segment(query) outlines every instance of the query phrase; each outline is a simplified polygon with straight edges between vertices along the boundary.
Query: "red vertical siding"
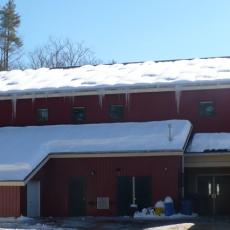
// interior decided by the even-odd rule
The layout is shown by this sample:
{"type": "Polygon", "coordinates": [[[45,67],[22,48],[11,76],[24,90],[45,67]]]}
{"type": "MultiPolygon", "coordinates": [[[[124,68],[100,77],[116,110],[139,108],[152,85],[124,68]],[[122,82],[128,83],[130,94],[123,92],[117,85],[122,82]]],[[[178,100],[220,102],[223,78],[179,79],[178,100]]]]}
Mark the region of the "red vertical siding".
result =
{"type": "Polygon", "coordinates": [[[123,104],[125,107],[123,121],[147,121],[154,120],[177,119],[188,119],[194,124],[194,131],[199,132],[217,132],[221,131],[226,132],[230,132],[230,123],[228,122],[230,114],[230,108],[228,105],[230,102],[230,89],[213,89],[211,90],[182,91],[179,103],[179,110],[177,110],[175,95],[175,92],[163,92],[141,93],[133,93],[129,95],[129,99],[127,102],[125,94],[121,94],[105,95],[102,99],[102,104],[100,104],[99,96],[95,95],[91,96],[62,97],[58,98],[39,98],[32,101],[32,99],[23,99],[17,100],[16,113],[15,120],[12,116],[12,100],[0,101],[0,126],[11,125],[37,125],[36,116],[36,112],[37,108],[49,108],[49,118],[48,122],[43,124],[72,124],[71,107],[82,106],[86,108],[86,119],[85,123],[92,123],[111,122],[109,115],[109,108],[110,104],[123,104]],[[216,113],[213,117],[200,117],[199,112],[199,101],[214,101],[216,113]]]}
{"type": "Polygon", "coordinates": [[[43,216],[68,216],[68,184],[70,177],[79,176],[83,176],[86,178],[87,188],[86,198],[87,206],[86,205],[87,215],[117,215],[117,194],[116,192],[117,176],[151,176],[152,180],[152,204],[168,195],[174,198],[174,199],[177,204],[179,197],[179,182],[180,156],[166,156],[164,157],[138,157],[116,158],[65,159],[50,159],[47,163],[34,178],[41,181],[41,211],[43,216]],[[110,205],[112,207],[108,210],[96,210],[96,199],[101,196],[106,196],[110,198],[110,205]],[[90,175],[90,170],[95,170],[96,174],[94,176],[90,175]]]}
{"type": "Polygon", "coordinates": [[[21,208],[21,187],[13,186],[1,186],[0,189],[0,217],[16,217],[21,215],[23,211],[21,208]]]}

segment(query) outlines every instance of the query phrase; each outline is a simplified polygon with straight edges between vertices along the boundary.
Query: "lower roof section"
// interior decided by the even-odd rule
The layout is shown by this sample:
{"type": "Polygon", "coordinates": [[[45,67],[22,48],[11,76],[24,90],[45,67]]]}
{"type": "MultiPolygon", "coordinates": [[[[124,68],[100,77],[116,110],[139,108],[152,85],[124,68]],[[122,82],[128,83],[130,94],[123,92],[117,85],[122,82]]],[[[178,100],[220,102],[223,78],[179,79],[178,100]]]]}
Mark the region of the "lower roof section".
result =
{"type": "Polygon", "coordinates": [[[218,152],[216,153],[225,152],[230,152],[230,133],[195,133],[188,147],[186,152],[191,154],[192,153],[203,153],[218,152]]]}
{"type": "Polygon", "coordinates": [[[127,156],[131,154],[138,156],[144,155],[150,151],[152,155],[156,155],[168,153],[174,155],[175,152],[183,152],[191,130],[191,123],[186,120],[168,120],[166,121],[138,122],[97,124],[77,125],[34,126],[24,127],[8,127],[0,128],[0,182],[16,182],[23,181],[50,156],[55,153],[56,157],[59,156],[76,154],[76,156],[95,157],[100,155],[106,157],[111,155],[118,156],[117,154],[127,156]]]}
{"type": "Polygon", "coordinates": [[[187,148],[185,155],[184,162],[184,166],[187,168],[207,168],[226,167],[230,167],[230,133],[196,133],[192,138],[187,148]]]}

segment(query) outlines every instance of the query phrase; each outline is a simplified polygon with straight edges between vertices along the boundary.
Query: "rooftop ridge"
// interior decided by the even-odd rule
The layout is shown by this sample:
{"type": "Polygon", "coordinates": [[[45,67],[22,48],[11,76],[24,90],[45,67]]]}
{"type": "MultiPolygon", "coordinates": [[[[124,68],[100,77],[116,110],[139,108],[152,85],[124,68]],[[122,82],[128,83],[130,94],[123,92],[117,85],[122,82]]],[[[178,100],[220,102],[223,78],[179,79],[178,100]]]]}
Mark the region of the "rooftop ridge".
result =
{"type": "Polygon", "coordinates": [[[202,59],[207,59],[224,58],[230,58],[230,56],[212,56],[208,57],[197,57],[185,58],[167,59],[151,60],[133,61],[122,62],[108,63],[89,64],[85,64],[77,66],[73,66],[59,67],[52,67],[48,69],[64,69],[79,68],[88,65],[94,66],[103,65],[112,65],[121,64],[125,65],[132,64],[137,64],[147,62],[157,62],[155,63],[164,62],[171,62],[187,60],[202,59]]]}

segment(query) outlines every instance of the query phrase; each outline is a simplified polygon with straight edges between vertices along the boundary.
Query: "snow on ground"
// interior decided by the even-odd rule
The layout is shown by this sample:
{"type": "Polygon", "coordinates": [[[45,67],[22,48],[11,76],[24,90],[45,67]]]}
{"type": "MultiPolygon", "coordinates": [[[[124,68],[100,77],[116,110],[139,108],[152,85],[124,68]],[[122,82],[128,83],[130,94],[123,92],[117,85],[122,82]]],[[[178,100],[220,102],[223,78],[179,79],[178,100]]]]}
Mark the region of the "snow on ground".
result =
{"type": "Polygon", "coordinates": [[[0,94],[10,93],[15,94],[26,93],[51,92],[82,91],[91,90],[116,89],[123,89],[146,87],[172,87],[190,85],[194,85],[211,84],[215,85],[220,84],[230,84],[230,58],[208,58],[206,59],[202,59],[184,60],[159,62],[149,61],[141,63],[120,64],[106,65],[96,65],[98,66],[86,65],[78,68],[60,69],[51,69],[43,68],[35,70],[29,69],[23,71],[19,70],[6,71],[0,72],[0,94]]]}
{"type": "MultiPolygon", "coordinates": [[[[174,223],[166,221],[162,222],[156,221],[151,222],[147,221],[148,222],[142,221],[137,221],[129,217],[90,217],[80,218],[82,217],[76,218],[50,218],[38,219],[26,218],[18,218],[10,220],[7,218],[2,218],[0,221],[0,230],[7,230],[5,229],[11,230],[16,229],[25,230],[23,229],[32,230],[73,230],[73,229],[77,230],[85,229],[83,230],[90,229],[112,229],[116,230],[121,229],[131,229],[135,230],[144,229],[148,230],[155,229],[171,230],[182,229],[190,229],[187,227],[194,225],[193,223],[180,223],[174,222],[174,223]]],[[[180,221],[184,221],[181,218],[180,221]]]]}
{"type": "Polygon", "coordinates": [[[193,137],[187,149],[187,152],[194,153],[198,152],[203,153],[201,152],[222,151],[230,151],[230,133],[196,133],[193,137]]]}
{"type": "Polygon", "coordinates": [[[101,229],[108,230],[129,230],[127,229],[138,230],[142,229],[145,230],[206,230],[230,230],[230,221],[229,217],[224,217],[216,216],[214,217],[202,217],[187,219],[189,218],[183,219],[184,218],[173,220],[137,220],[130,217],[91,217],[61,218],[52,218],[36,219],[26,218],[22,217],[17,219],[1,218],[0,221],[0,230],[10,230],[16,229],[25,230],[23,229],[32,230],[84,230],[91,229],[97,230],[101,229]]]}
{"type": "Polygon", "coordinates": [[[186,215],[179,213],[174,214],[169,216],[165,216],[164,214],[159,215],[161,216],[155,215],[142,215],[144,214],[140,212],[136,212],[134,215],[134,219],[143,220],[172,220],[189,219],[194,218],[198,216],[196,213],[194,213],[191,215],[186,215]]]}
{"type": "Polygon", "coordinates": [[[191,128],[191,122],[184,120],[170,120],[166,121],[140,122],[118,123],[97,124],[75,125],[32,126],[28,127],[6,127],[0,128],[0,147],[1,145],[0,156],[1,160],[0,167],[0,180],[23,180],[49,153],[78,153],[82,154],[87,153],[91,154],[104,152],[105,154],[111,152],[119,153],[126,152],[136,153],[156,151],[164,155],[164,151],[171,152],[178,151],[182,152],[191,128]],[[171,128],[171,134],[169,138],[169,124],[171,128]]]}

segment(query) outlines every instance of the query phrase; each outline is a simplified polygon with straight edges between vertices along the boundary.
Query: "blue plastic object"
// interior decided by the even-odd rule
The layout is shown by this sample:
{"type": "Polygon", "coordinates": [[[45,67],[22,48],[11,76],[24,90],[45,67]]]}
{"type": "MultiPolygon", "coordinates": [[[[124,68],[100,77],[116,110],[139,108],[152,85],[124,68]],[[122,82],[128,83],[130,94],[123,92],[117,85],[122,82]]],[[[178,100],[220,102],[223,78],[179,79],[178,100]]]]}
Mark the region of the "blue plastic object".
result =
{"type": "Polygon", "coordinates": [[[172,202],[168,203],[165,203],[165,216],[170,216],[174,214],[174,207],[172,202]]]}
{"type": "Polygon", "coordinates": [[[192,215],[192,201],[190,200],[183,200],[181,204],[181,213],[185,215],[192,215]]]}

